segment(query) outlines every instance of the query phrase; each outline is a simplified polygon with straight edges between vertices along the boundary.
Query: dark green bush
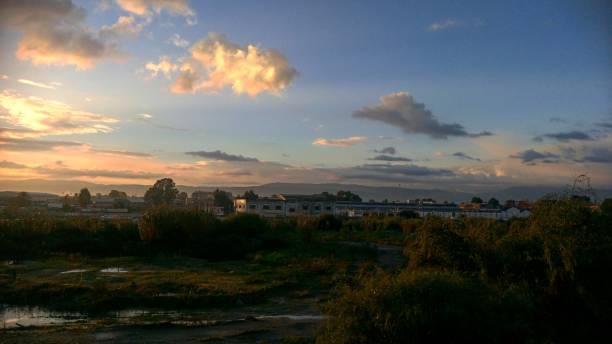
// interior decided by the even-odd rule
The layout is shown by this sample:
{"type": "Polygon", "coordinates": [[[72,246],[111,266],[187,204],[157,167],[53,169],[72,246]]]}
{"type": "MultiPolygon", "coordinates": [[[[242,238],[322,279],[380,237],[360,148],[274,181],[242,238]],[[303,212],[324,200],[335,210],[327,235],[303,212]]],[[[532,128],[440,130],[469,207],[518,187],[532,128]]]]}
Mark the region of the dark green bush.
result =
{"type": "Polygon", "coordinates": [[[341,292],[340,296],[328,304],[326,310],[330,317],[319,333],[317,340],[318,344],[331,343],[383,343],[387,344],[400,343],[435,343],[524,342],[531,338],[532,332],[530,327],[534,319],[533,305],[529,294],[516,287],[501,290],[478,279],[470,278],[457,273],[421,270],[412,272],[405,272],[395,275],[379,271],[370,276],[362,277],[354,287],[345,287],[341,292]]]}
{"type": "Polygon", "coordinates": [[[329,231],[339,231],[342,227],[342,220],[338,217],[331,214],[321,214],[316,220],[316,227],[318,230],[329,231]]]}
{"type": "Polygon", "coordinates": [[[67,253],[93,256],[122,255],[136,255],[141,254],[142,247],[138,232],[138,228],[136,224],[130,221],[93,219],[87,218],[54,218],[39,215],[20,219],[4,219],[0,221],[0,257],[7,259],[19,259],[55,253],[67,253]]]}

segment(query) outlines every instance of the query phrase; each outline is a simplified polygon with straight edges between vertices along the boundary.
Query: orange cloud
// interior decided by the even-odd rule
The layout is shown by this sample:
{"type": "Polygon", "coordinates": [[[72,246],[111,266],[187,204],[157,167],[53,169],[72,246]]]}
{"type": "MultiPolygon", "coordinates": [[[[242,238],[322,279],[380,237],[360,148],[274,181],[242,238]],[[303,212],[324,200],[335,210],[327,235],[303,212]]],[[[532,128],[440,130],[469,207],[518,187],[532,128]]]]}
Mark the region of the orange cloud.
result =
{"type": "Polygon", "coordinates": [[[26,97],[14,92],[5,90],[0,95],[0,118],[11,124],[28,130],[25,136],[61,135],[70,134],[101,133],[111,132],[113,129],[109,125],[119,121],[111,116],[97,114],[72,108],[71,106],[57,101],[36,97],[26,97]]]}
{"type": "Polygon", "coordinates": [[[153,72],[153,77],[162,71],[165,75],[178,70],[179,74],[171,87],[173,93],[215,92],[230,86],[236,95],[245,93],[253,97],[263,92],[274,94],[279,94],[289,86],[297,75],[297,71],[290,65],[285,57],[275,50],[269,49],[263,49],[255,45],[249,44],[244,47],[239,46],[226,40],[223,35],[211,33],[207,38],[199,41],[191,49],[191,57],[183,59],[180,67],[174,64],[166,57],[160,58],[159,64],[149,63],[144,67],[153,72]]]}
{"type": "Polygon", "coordinates": [[[72,65],[80,69],[89,69],[97,62],[104,59],[117,59],[123,56],[117,49],[117,45],[93,31],[85,23],[85,12],[83,8],[74,5],[72,1],[50,0],[43,1],[3,0],[0,4],[0,25],[23,33],[22,37],[18,44],[16,55],[19,59],[29,60],[36,65],[72,65]]]}
{"type": "Polygon", "coordinates": [[[141,16],[151,16],[156,13],[159,14],[163,10],[167,11],[172,14],[176,14],[190,17],[195,15],[194,11],[189,6],[187,0],[116,0],[117,4],[124,10],[131,13],[141,16]]]}

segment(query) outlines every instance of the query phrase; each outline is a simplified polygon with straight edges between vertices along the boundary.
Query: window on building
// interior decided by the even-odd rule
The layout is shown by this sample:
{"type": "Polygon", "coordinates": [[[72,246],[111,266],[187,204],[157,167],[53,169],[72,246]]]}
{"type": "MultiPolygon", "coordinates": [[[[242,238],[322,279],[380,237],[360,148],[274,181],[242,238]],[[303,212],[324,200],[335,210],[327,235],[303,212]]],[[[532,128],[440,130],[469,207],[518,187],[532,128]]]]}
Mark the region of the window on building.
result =
{"type": "Polygon", "coordinates": [[[257,206],[253,204],[254,205],[249,205],[249,209],[255,210],[257,207],[257,206]]]}
{"type": "Polygon", "coordinates": [[[308,210],[308,205],[303,205],[302,208],[304,210],[308,210]]]}
{"type": "Polygon", "coordinates": [[[297,210],[294,208],[289,208],[289,212],[294,212],[297,210]]]}
{"type": "Polygon", "coordinates": [[[280,210],[283,208],[279,205],[276,205],[275,208],[275,210],[280,210]]]}
{"type": "Polygon", "coordinates": [[[270,206],[268,205],[263,205],[263,209],[265,210],[269,210],[270,208],[270,206]]]}
{"type": "Polygon", "coordinates": [[[315,206],[315,210],[319,211],[320,210],[320,206],[315,206]]]}
{"type": "Polygon", "coordinates": [[[325,209],[327,211],[331,211],[331,206],[326,206],[325,209]]]}

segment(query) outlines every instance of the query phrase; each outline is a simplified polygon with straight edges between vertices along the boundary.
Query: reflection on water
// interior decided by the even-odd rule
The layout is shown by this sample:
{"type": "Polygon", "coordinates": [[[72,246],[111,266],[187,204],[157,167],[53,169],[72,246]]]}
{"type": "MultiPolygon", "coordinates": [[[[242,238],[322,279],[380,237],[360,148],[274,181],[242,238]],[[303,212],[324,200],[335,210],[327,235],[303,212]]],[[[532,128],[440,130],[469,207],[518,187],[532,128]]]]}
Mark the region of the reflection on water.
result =
{"type": "Polygon", "coordinates": [[[87,272],[89,270],[83,269],[72,269],[74,270],[69,270],[61,272],[60,273],[60,274],[64,274],[79,273],[87,272]]]}
{"type": "Polygon", "coordinates": [[[0,305],[0,327],[6,329],[31,326],[46,326],[106,319],[124,323],[136,322],[145,323],[167,322],[175,324],[205,326],[217,325],[236,322],[255,320],[274,320],[281,321],[285,320],[301,322],[316,322],[326,319],[324,315],[290,314],[264,315],[251,315],[219,320],[220,319],[210,319],[210,311],[198,310],[177,311],[173,310],[139,310],[135,309],[93,314],[78,312],[52,311],[41,307],[32,307],[0,305]]]}
{"type": "Polygon", "coordinates": [[[100,272],[107,273],[125,273],[129,271],[123,268],[117,267],[113,267],[111,268],[107,268],[100,270],[100,272]]]}
{"type": "Polygon", "coordinates": [[[80,321],[88,319],[85,315],[71,312],[52,312],[39,307],[20,307],[0,306],[0,322],[3,328],[10,328],[30,326],[37,326],[54,325],[80,321]]]}

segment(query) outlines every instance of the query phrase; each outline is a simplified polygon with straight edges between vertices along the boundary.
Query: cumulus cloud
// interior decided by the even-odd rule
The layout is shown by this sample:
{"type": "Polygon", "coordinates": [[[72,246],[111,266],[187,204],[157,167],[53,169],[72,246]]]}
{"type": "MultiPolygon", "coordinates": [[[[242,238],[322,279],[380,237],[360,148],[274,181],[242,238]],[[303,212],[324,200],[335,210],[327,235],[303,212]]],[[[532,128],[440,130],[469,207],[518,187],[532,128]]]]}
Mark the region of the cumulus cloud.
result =
{"type": "Polygon", "coordinates": [[[428,26],[428,30],[431,31],[435,32],[436,31],[440,31],[459,27],[463,25],[462,23],[456,20],[452,19],[446,19],[448,20],[433,23],[428,26]]]}
{"type": "Polygon", "coordinates": [[[390,146],[388,147],[386,147],[380,150],[374,150],[375,153],[388,154],[392,155],[396,154],[396,150],[394,147],[390,146]]]}
{"type": "Polygon", "coordinates": [[[297,73],[284,56],[272,49],[263,49],[253,44],[249,44],[243,47],[228,41],[223,35],[211,33],[208,37],[199,41],[191,47],[191,57],[183,59],[179,69],[179,74],[171,87],[172,92],[176,93],[213,92],[219,91],[230,86],[236,95],[245,93],[251,96],[256,96],[264,91],[273,94],[279,94],[291,84],[297,73]]]}
{"type": "Polygon", "coordinates": [[[380,97],[380,104],[370,107],[365,107],[352,113],[354,118],[361,118],[383,122],[402,129],[406,133],[425,134],[435,139],[445,139],[450,136],[469,137],[489,136],[493,134],[486,131],[479,133],[469,133],[462,125],[455,123],[451,124],[441,123],[425,106],[425,104],[416,102],[412,95],[406,92],[398,92],[380,97]]]}
{"type": "Polygon", "coordinates": [[[255,158],[242,156],[243,155],[237,155],[229,154],[219,150],[215,151],[196,151],[186,152],[185,154],[189,155],[217,161],[245,162],[259,162],[259,160],[255,158]]]}
{"type": "Polygon", "coordinates": [[[189,41],[188,41],[182,37],[178,34],[175,34],[169,38],[168,41],[170,43],[176,46],[181,48],[185,48],[189,45],[189,41]]]}
{"type": "Polygon", "coordinates": [[[172,72],[176,71],[180,67],[173,63],[171,59],[167,56],[161,56],[158,63],[149,62],[145,65],[145,69],[150,72],[151,77],[156,77],[161,72],[168,80],[171,76],[172,72]]]}
{"type": "Polygon", "coordinates": [[[510,158],[519,159],[526,164],[533,164],[537,162],[546,163],[556,163],[560,157],[559,155],[553,153],[547,152],[541,152],[531,149],[527,149],[529,150],[522,151],[510,156],[510,158]]]}
{"type": "Polygon", "coordinates": [[[367,137],[361,136],[350,136],[352,137],[331,139],[319,138],[313,141],[312,145],[323,146],[328,146],[347,147],[355,145],[363,142],[367,140],[367,137]]]}
{"type": "Polygon", "coordinates": [[[37,82],[25,79],[18,79],[17,82],[31,86],[37,87],[40,88],[55,90],[55,88],[53,85],[47,84],[41,82],[37,82]]]}
{"type": "Polygon", "coordinates": [[[95,63],[105,59],[117,59],[123,56],[118,50],[116,44],[90,29],[85,23],[85,10],[73,4],[71,0],[49,0],[45,1],[29,0],[2,0],[0,4],[0,25],[23,33],[18,45],[16,56],[22,60],[29,60],[36,65],[72,65],[79,69],[87,69],[92,67],[95,63]]]}
{"type": "Polygon", "coordinates": [[[75,109],[69,105],[57,101],[36,97],[26,97],[14,92],[5,90],[0,95],[0,118],[13,125],[30,130],[39,135],[62,135],[71,134],[104,133],[110,132],[114,129],[109,125],[119,121],[111,116],[96,114],[81,110],[75,109]]]}
{"type": "Polygon", "coordinates": [[[550,139],[555,140],[561,142],[567,142],[571,140],[584,141],[591,141],[594,139],[590,135],[584,132],[575,130],[573,131],[565,132],[551,133],[540,135],[535,137],[533,141],[541,142],[545,139],[550,139]]]}
{"type": "Polygon", "coordinates": [[[404,157],[387,155],[381,154],[367,160],[379,161],[396,162],[405,162],[412,161],[412,159],[404,157]]]}
{"type": "Polygon", "coordinates": [[[455,157],[466,160],[479,161],[480,163],[481,159],[474,157],[471,156],[463,152],[456,152],[452,154],[455,157]]]}

